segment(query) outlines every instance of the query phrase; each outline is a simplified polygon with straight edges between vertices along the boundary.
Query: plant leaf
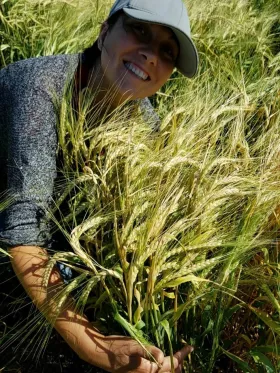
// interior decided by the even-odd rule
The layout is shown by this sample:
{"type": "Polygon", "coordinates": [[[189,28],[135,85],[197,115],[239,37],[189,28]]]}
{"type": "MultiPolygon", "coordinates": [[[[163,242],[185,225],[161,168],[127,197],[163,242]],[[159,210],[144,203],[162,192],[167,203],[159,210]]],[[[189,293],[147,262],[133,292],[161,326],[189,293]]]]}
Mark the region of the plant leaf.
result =
{"type": "Polygon", "coordinates": [[[249,305],[248,306],[263,322],[273,331],[279,335],[280,335],[280,324],[276,322],[263,311],[249,305]]]}
{"type": "Polygon", "coordinates": [[[165,287],[176,287],[184,283],[189,282],[195,283],[198,282],[208,282],[208,280],[206,279],[201,278],[194,275],[190,275],[182,277],[181,277],[171,281],[166,284],[165,283],[165,287]]]}
{"type": "Polygon", "coordinates": [[[1,45],[0,46],[0,51],[4,51],[6,49],[11,47],[7,44],[3,44],[1,45]]]}
{"type": "Polygon", "coordinates": [[[4,253],[3,254],[12,258],[12,257],[9,253],[4,250],[0,248],[0,253],[4,253]]]}
{"type": "Polygon", "coordinates": [[[249,367],[248,363],[241,359],[235,355],[221,348],[221,349],[225,355],[226,355],[238,364],[238,365],[244,373],[255,373],[255,371],[249,367]]]}
{"type": "Polygon", "coordinates": [[[171,364],[171,372],[174,373],[175,373],[174,363],[173,356],[173,351],[171,339],[171,332],[169,322],[165,319],[166,320],[162,320],[160,323],[164,329],[167,335],[169,345],[169,349],[171,364]]]}
{"type": "Polygon", "coordinates": [[[259,351],[263,353],[272,353],[279,354],[280,352],[280,346],[274,345],[268,345],[266,346],[260,346],[252,348],[251,351],[255,351],[255,350],[259,351]]]}
{"type": "Polygon", "coordinates": [[[275,367],[269,358],[261,352],[257,350],[257,348],[255,348],[255,349],[250,351],[250,355],[253,357],[254,361],[258,364],[262,364],[265,368],[267,372],[268,373],[276,373],[275,367]]]}

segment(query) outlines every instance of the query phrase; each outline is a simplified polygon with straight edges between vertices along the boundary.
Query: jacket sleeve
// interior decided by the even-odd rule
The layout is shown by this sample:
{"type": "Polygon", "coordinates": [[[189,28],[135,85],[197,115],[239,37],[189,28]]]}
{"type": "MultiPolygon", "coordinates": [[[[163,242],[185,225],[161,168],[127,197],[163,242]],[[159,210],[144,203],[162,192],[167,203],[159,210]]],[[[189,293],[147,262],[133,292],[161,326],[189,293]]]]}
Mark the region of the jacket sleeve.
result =
{"type": "Polygon", "coordinates": [[[51,94],[44,86],[40,80],[29,75],[25,76],[13,66],[11,71],[7,70],[7,75],[11,79],[6,79],[5,90],[6,109],[5,116],[7,135],[7,185],[9,193],[13,196],[13,203],[4,213],[4,226],[0,234],[0,242],[9,246],[26,245],[47,246],[50,239],[50,227],[48,210],[51,204],[54,182],[56,175],[56,150],[57,146],[56,125],[56,114],[51,94]]]}

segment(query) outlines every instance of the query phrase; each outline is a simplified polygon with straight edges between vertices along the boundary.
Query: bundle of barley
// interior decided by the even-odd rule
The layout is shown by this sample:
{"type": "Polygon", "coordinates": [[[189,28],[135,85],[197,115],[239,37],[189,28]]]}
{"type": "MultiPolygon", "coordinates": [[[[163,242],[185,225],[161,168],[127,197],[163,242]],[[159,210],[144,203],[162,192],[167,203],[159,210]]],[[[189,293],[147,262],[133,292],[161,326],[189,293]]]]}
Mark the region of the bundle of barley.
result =
{"type": "MultiPolygon", "coordinates": [[[[64,261],[81,274],[67,288],[78,287],[78,305],[92,311],[92,320],[99,321],[98,325],[109,333],[118,329],[118,321],[132,337],[143,343],[143,337],[169,353],[183,340],[193,343],[203,336],[214,349],[208,353],[208,369],[214,367],[216,358],[223,350],[221,335],[229,326],[229,316],[238,311],[254,314],[271,333],[280,331],[273,312],[280,310],[275,292],[278,276],[277,267],[271,261],[276,260],[277,214],[280,199],[279,136],[279,113],[273,110],[266,127],[256,119],[256,128],[247,126],[262,110],[253,102],[243,102],[244,98],[230,92],[226,101],[221,102],[220,92],[215,93],[216,85],[202,81],[199,88],[200,95],[192,98],[192,104],[196,109],[196,115],[190,115],[189,103],[180,101],[181,106],[175,104],[171,113],[164,118],[160,131],[155,133],[140,118],[125,119],[117,113],[101,125],[94,127],[82,112],[78,120],[69,115],[62,115],[60,140],[64,159],[64,173],[68,180],[68,187],[57,203],[57,207],[67,196],[69,210],[62,220],[74,253],[64,261]],[[253,287],[264,293],[272,313],[268,314],[260,307],[246,300],[253,287]],[[207,113],[201,101],[207,102],[207,113]],[[245,285],[251,290],[247,295],[245,285]]],[[[53,258],[63,260],[62,253],[56,253],[53,258]]],[[[241,365],[246,363],[236,358],[241,365]]]]}

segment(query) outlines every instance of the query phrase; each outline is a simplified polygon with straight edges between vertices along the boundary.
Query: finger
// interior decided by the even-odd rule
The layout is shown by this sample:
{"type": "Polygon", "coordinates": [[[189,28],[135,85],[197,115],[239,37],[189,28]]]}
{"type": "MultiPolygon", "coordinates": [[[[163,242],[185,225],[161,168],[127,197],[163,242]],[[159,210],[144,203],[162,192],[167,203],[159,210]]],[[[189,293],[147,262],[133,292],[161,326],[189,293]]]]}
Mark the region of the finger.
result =
{"type": "Polygon", "coordinates": [[[162,351],[156,347],[154,346],[145,346],[145,348],[144,348],[138,343],[136,342],[129,345],[129,355],[132,356],[138,356],[142,357],[148,361],[152,360],[154,359],[156,363],[157,367],[162,365],[162,364],[164,360],[164,355],[162,351]]]}
{"type": "MultiPolygon", "coordinates": [[[[193,350],[192,346],[187,345],[173,355],[173,363],[176,373],[180,373],[182,369],[183,361],[193,350]]],[[[162,373],[169,372],[172,370],[171,364],[171,360],[170,356],[164,358],[164,361],[161,368],[158,372],[158,373],[162,373]]]]}
{"type": "Polygon", "coordinates": [[[137,372],[138,373],[142,372],[145,373],[157,373],[158,371],[158,365],[156,363],[148,361],[147,359],[143,358],[141,358],[141,360],[140,364],[135,371],[135,373],[137,372]]]}
{"type": "Polygon", "coordinates": [[[147,349],[151,355],[155,358],[156,362],[161,366],[163,364],[164,360],[164,353],[158,348],[154,346],[147,346],[147,349]]]}
{"type": "Polygon", "coordinates": [[[180,363],[179,364],[175,370],[175,373],[182,373],[183,365],[184,364],[180,363]]]}
{"type": "MultiPolygon", "coordinates": [[[[172,369],[171,358],[172,357],[168,356],[164,358],[164,361],[158,373],[162,373],[171,372],[172,369]]],[[[179,362],[177,358],[173,358],[173,363],[175,371],[178,368],[179,364],[179,362]]]]}
{"type": "Polygon", "coordinates": [[[158,368],[157,364],[146,359],[138,356],[130,356],[128,360],[126,362],[122,362],[118,367],[114,367],[113,372],[118,373],[158,373],[158,368]]]}
{"type": "Polygon", "coordinates": [[[182,361],[195,349],[192,346],[188,345],[187,345],[182,348],[182,349],[178,351],[174,354],[174,358],[178,360],[179,364],[183,362],[182,361]]]}

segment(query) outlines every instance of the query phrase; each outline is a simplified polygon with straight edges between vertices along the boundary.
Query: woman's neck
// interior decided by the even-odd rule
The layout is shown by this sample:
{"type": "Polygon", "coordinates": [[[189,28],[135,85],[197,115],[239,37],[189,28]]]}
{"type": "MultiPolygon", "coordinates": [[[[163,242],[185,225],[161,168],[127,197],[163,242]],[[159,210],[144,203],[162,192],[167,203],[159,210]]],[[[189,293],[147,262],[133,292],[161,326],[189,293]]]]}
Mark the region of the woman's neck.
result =
{"type": "Polygon", "coordinates": [[[130,106],[130,115],[135,112],[136,106],[132,101],[125,103],[116,95],[116,87],[109,87],[106,83],[100,65],[100,60],[96,58],[95,64],[91,66],[83,59],[83,55],[82,54],[75,75],[75,80],[73,102],[73,106],[77,113],[82,105],[86,105],[90,112],[90,117],[93,117],[98,122],[114,113],[115,109],[130,106]]]}
{"type": "Polygon", "coordinates": [[[100,59],[98,58],[95,63],[92,67],[88,72],[87,86],[89,90],[92,94],[93,100],[93,106],[100,106],[105,113],[110,113],[116,109],[124,104],[124,100],[118,93],[119,89],[118,89],[117,85],[112,85],[107,82],[105,78],[104,73],[101,68],[100,59]]]}

